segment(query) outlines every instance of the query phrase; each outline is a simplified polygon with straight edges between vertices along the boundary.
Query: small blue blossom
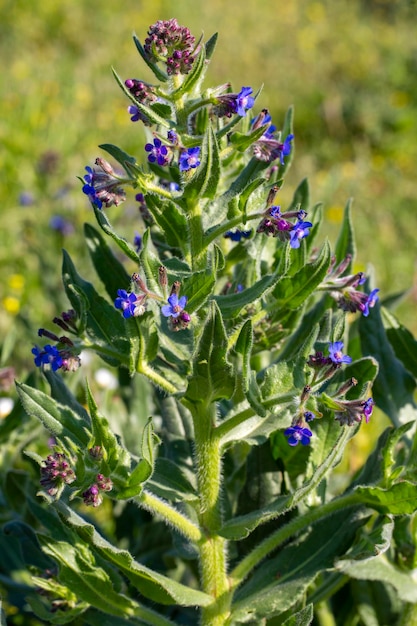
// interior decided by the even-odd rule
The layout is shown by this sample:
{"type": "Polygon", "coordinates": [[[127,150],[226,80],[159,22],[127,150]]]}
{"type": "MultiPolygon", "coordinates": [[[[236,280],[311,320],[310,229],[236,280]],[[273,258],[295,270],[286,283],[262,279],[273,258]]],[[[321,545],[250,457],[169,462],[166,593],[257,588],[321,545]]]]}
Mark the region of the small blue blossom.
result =
{"type": "Polygon", "coordinates": [[[290,246],[295,249],[300,247],[300,240],[304,238],[309,235],[309,230],[312,226],[312,222],[306,222],[299,220],[293,227],[290,234],[290,246]]]}
{"type": "Polygon", "coordinates": [[[369,315],[369,309],[374,307],[375,303],[379,300],[377,293],[381,290],[377,289],[374,289],[368,296],[366,301],[362,303],[359,307],[365,318],[369,315]]]}
{"type": "Polygon", "coordinates": [[[232,241],[236,242],[240,242],[242,238],[249,238],[252,232],[252,230],[244,231],[238,229],[235,231],[230,231],[232,230],[227,231],[224,235],[224,238],[230,238],[231,240],[232,241]]]}
{"type": "Polygon", "coordinates": [[[174,293],[168,297],[168,304],[162,306],[161,309],[162,314],[166,317],[170,317],[177,318],[182,312],[185,308],[187,302],[187,298],[185,295],[178,299],[178,295],[174,293]]]}
{"type": "Polygon", "coordinates": [[[186,171],[199,166],[201,161],[200,160],[200,147],[195,147],[182,151],[179,157],[179,167],[180,171],[186,171]]]}
{"type": "Polygon", "coordinates": [[[288,438],[288,444],[291,446],[296,446],[299,442],[303,445],[308,445],[312,436],[312,431],[305,427],[299,425],[295,425],[288,428],[284,431],[284,435],[288,438]]]}
{"type": "Polygon", "coordinates": [[[341,340],[333,343],[330,343],[328,348],[329,352],[329,356],[331,360],[334,364],[351,363],[353,358],[347,355],[343,355],[342,351],[343,351],[344,344],[341,340]]]}
{"type": "Polygon", "coordinates": [[[135,235],[133,242],[134,247],[135,245],[136,252],[138,252],[141,250],[142,244],[142,238],[140,234],[136,232],[135,235]]]}
{"type": "Polygon", "coordinates": [[[63,364],[63,360],[61,355],[57,347],[48,344],[43,347],[43,351],[36,345],[32,350],[32,354],[34,355],[34,364],[38,367],[49,364],[54,372],[61,368],[63,364]]]}
{"type": "Polygon", "coordinates": [[[93,181],[94,171],[91,167],[87,166],[86,167],[87,174],[83,177],[85,182],[84,186],[82,188],[82,192],[88,196],[91,203],[95,205],[98,209],[102,209],[102,201],[98,197],[95,189],[93,185],[93,181]]]}
{"type": "Polygon", "coordinates": [[[304,418],[306,422],[309,422],[315,419],[315,417],[316,417],[314,413],[310,411],[306,411],[305,413],[304,411],[304,418]]]}
{"type": "Polygon", "coordinates": [[[363,405],[363,411],[362,411],[365,418],[366,423],[368,423],[373,411],[374,402],[372,398],[368,398],[367,400],[363,402],[362,407],[363,405]]]}
{"type": "Polygon", "coordinates": [[[269,210],[269,214],[272,218],[277,219],[281,217],[281,207],[276,205],[272,206],[271,206],[269,210]]]}
{"type": "Polygon", "coordinates": [[[137,313],[138,298],[136,294],[132,293],[128,293],[126,290],[120,289],[117,292],[118,297],[115,299],[114,306],[118,309],[123,310],[123,317],[127,319],[127,318],[134,317],[137,313]]]}
{"type": "Polygon", "coordinates": [[[131,121],[134,122],[139,121],[141,118],[141,113],[137,106],[133,105],[130,105],[127,109],[129,114],[131,115],[131,121]]]}
{"type": "Polygon", "coordinates": [[[253,107],[254,103],[254,98],[250,95],[254,92],[251,87],[242,87],[241,91],[237,95],[235,103],[235,111],[239,116],[244,117],[247,111],[253,107]]]}
{"type": "Polygon", "coordinates": [[[284,165],[284,157],[290,155],[292,148],[292,147],[291,143],[294,138],[294,134],[289,134],[284,141],[281,151],[280,160],[281,164],[284,165]]]}
{"type": "Polygon", "coordinates": [[[149,163],[156,163],[161,166],[167,165],[168,161],[168,148],[162,144],[161,140],[157,138],[153,139],[153,144],[149,143],[145,144],[145,151],[149,152],[148,159],[149,163]]]}

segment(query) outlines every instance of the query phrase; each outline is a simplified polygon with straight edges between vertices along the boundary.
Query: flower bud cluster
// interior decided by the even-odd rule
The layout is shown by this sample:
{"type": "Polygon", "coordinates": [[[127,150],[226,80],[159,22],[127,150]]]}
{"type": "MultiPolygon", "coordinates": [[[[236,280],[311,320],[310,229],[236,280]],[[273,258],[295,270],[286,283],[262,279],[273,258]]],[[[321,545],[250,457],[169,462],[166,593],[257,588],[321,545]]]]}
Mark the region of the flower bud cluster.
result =
{"type": "Polygon", "coordinates": [[[116,173],[110,164],[102,158],[98,157],[95,162],[99,169],[94,169],[88,166],[85,168],[87,173],[84,177],[85,184],[82,188],[83,193],[89,197],[91,203],[100,210],[104,204],[107,208],[113,205],[117,206],[126,199],[125,191],[120,186],[121,183],[131,181],[128,179],[124,178],[116,173]]]}
{"type": "Polygon", "coordinates": [[[110,492],[113,488],[113,484],[110,478],[103,475],[104,474],[99,473],[96,477],[96,482],[91,485],[88,489],[84,491],[82,495],[83,499],[85,505],[89,506],[98,507],[103,502],[103,498],[100,492],[110,492]]]}
{"type": "Polygon", "coordinates": [[[63,453],[56,453],[49,455],[43,462],[43,464],[40,469],[41,478],[40,479],[40,484],[50,496],[55,496],[65,484],[71,484],[76,478],[74,471],[71,469],[69,461],[63,453]]]}
{"type": "Polygon", "coordinates": [[[257,228],[257,233],[264,233],[268,236],[277,237],[282,241],[289,241],[291,247],[295,249],[300,247],[302,239],[309,235],[310,229],[313,225],[312,223],[304,220],[307,214],[305,211],[301,210],[282,213],[280,206],[273,206],[269,207],[266,211],[263,218],[257,228]]]}
{"type": "MultiPolygon", "coordinates": [[[[61,369],[64,371],[75,371],[80,367],[81,363],[78,349],[70,338],[66,336],[59,337],[54,333],[48,330],[42,328],[38,330],[38,337],[46,337],[56,342],[56,345],[47,344],[41,348],[35,345],[31,352],[34,356],[34,362],[37,367],[42,367],[47,365],[54,371],[61,369]]],[[[68,332],[77,333],[75,321],[76,317],[75,311],[72,310],[62,313],[62,318],[55,317],[53,322],[68,332]]]]}
{"type": "Polygon", "coordinates": [[[360,312],[366,317],[369,315],[370,309],[374,307],[379,298],[378,295],[379,289],[374,289],[368,294],[357,289],[366,282],[366,276],[361,272],[342,276],[348,267],[352,260],[351,255],[347,255],[338,266],[335,265],[336,261],[334,258],[328,275],[320,287],[321,290],[327,291],[332,298],[337,302],[338,307],[347,312],[355,313],[360,312]]]}
{"type": "Polygon", "coordinates": [[[150,27],[148,31],[148,36],[145,40],[144,45],[144,49],[147,54],[149,61],[155,63],[159,61],[165,62],[168,75],[186,74],[191,70],[195,57],[195,39],[188,28],[179,25],[176,19],[173,18],[169,20],[160,20],[150,27]]]}

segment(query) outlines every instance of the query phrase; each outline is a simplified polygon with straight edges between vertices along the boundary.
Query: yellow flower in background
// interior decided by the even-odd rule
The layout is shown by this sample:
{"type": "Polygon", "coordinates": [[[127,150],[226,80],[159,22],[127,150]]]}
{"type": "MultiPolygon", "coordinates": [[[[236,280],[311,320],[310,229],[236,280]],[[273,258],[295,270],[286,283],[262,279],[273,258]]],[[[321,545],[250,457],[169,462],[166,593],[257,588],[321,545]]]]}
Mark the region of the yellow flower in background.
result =
{"type": "Polygon", "coordinates": [[[8,313],[12,315],[16,315],[19,313],[20,307],[20,300],[17,298],[12,296],[8,296],[3,299],[3,307],[7,313],[8,313]]]}
{"type": "Polygon", "coordinates": [[[15,291],[22,292],[24,288],[25,284],[25,279],[23,275],[19,274],[13,274],[9,277],[8,282],[8,284],[9,288],[15,291]]]}

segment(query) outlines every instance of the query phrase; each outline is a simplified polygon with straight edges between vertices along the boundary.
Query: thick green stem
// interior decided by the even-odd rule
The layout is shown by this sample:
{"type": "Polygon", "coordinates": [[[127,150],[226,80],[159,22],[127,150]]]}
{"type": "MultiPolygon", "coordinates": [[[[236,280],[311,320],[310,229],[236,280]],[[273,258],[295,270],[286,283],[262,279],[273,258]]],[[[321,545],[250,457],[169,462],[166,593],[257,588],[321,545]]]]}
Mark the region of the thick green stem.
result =
{"type": "Polygon", "coordinates": [[[191,541],[198,542],[201,540],[202,536],[201,530],[194,523],[168,503],[149,492],[144,490],[138,498],[137,498],[142,507],[154,514],[156,514],[163,518],[166,522],[191,541]]]}
{"type": "Polygon", "coordinates": [[[213,597],[213,603],[209,606],[202,609],[201,626],[222,626],[229,614],[229,587],[226,572],[226,540],[218,535],[222,522],[222,507],[221,452],[220,443],[215,433],[215,404],[207,406],[200,405],[192,411],[195,435],[195,454],[197,469],[198,490],[200,499],[200,524],[207,537],[200,544],[200,565],[202,585],[202,590],[213,597]]]}

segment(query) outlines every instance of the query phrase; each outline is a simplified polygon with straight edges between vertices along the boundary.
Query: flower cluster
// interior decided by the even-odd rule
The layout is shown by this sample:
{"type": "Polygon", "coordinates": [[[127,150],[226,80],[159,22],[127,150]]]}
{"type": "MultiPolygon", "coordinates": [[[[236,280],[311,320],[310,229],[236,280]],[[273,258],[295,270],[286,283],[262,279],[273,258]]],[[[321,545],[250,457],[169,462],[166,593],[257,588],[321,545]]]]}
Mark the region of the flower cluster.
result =
{"type": "Polygon", "coordinates": [[[169,20],[160,20],[150,27],[148,31],[148,37],[145,39],[144,48],[150,62],[155,63],[161,61],[165,63],[168,75],[187,74],[192,67],[195,57],[195,39],[188,28],[179,25],[176,19],[174,18],[169,20]]]}
{"type": "Polygon", "coordinates": [[[97,507],[103,502],[103,498],[100,492],[107,492],[112,490],[113,484],[110,478],[106,477],[102,474],[97,474],[96,478],[96,482],[94,483],[86,490],[82,493],[83,500],[85,505],[90,506],[97,507]]]}
{"type": "Polygon", "coordinates": [[[40,479],[40,484],[50,496],[56,496],[63,488],[67,484],[71,484],[76,478],[74,471],[71,469],[69,461],[63,453],[56,453],[49,455],[43,462],[43,464],[40,469],[41,478],[40,479]]]}
{"type": "MultiPolygon", "coordinates": [[[[35,345],[31,352],[34,356],[34,362],[37,367],[49,366],[54,371],[61,369],[64,371],[75,371],[80,367],[81,363],[78,350],[71,339],[66,336],[59,337],[54,333],[45,329],[38,329],[38,337],[46,337],[56,342],[56,345],[47,344],[41,348],[35,345]]],[[[66,331],[76,333],[77,331],[75,323],[75,312],[71,310],[62,314],[62,318],[55,317],[53,322],[66,331]]]]}
{"type": "Polygon", "coordinates": [[[272,123],[271,117],[267,109],[263,109],[259,115],[252,121],[252,128],[255,130],[261,127],[265,127],[265,130],[261,137],[253,144],[253,153],[255,158],[270,164],[278,158],[282,166],[285,164],[284,157],[290,156],[292,149],[292,143],[294,135],[290,134],[282,141],[280,132],[276,133],[276,128],[272,123]]]}
{"type": "Polygon", "coordinates": [[[320,287],[320,289],[327,291],[332,298],[337,302],[338,307],[347,312],[355,313],[360,311],[366,318],[379,299],[378,295],[379,289],[374,289],[368,294],[357,289],[366,282],[366,276],[361,272],[342,276],[351,263],[351,255],[347,255],[339,265],[335,265],[336,262],[334,258],[328,275],[320,287]]]}
{"type": "Polygon", "coordinates": [[[312,223],[304,220],[307,214],[303,210],[281,213],[281,207],[273,205],[269,207],[266,212],[257,229],[257,233],[264,233],[268,236],[277,237],[283,241],[289,241],[291,247],[295,249],[300,247],[301,240],[309,235],[310,229],[313,225],[312,223]],[[296,222],[290,221],[296,217],[296,222]]]}
{"type": "Polygon", "coordinates": [[[335,413],[335,419],[342,425],[352,426],[353,424],[361,422],[364,417],[367,424],[373,411],[374,401],[370,396],[368,399],[364,400],[360,399],[354,400],[335,400],[338,407],[335,413]]]}
{"type": "Polygon", "coordinates": [[[239,93],[229,93],[218,96],[214,99],[215,103],[213,109],[214,114],[220,117],[232,117],[232,115],[238,115],[242,117],[246,116],[247,111],[253,107],[255,101],[252,95],[253,91],[251,87],[247,86],[248,87],[242,87],[239,93]]]}
{"type": "Polygon", "coordinates": [[[103,203],[107,208],[113,205],[117,206],[126,199],[126,195],[123,189],[119,186],[121,182],[126,182],[126,180],[117,175],[110,164],[102,158],[97,158],[95,162],[99,169],[93,169],[87,165],[86,169],[87,173],[84,177],[85,184],[82,188],[83,193],[89,197],[91,203],[101,210],[103,203]]]}

